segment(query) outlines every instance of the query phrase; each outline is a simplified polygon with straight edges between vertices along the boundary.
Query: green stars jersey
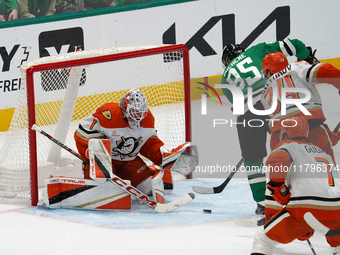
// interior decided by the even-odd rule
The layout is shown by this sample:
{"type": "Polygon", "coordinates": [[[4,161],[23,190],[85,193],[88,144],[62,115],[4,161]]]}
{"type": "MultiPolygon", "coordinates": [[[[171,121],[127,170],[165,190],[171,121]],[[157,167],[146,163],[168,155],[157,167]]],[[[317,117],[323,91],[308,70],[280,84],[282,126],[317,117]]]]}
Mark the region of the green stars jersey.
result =
{"type": "MultiPolygon", "coordinates": [[[[260,100],[262,91],[267,79],[262,74],[261,62],[266,54],[276,52],[281,52],[287,56],[296,56],[300,60],[305,59],[309,56],[309,52],[304,43],[297,39],[288,39],[288,38],[281,41],[277,41],[273,43],[260,43],[247,49],[247,50],[233,59],[224,70],[221,81],[221,84],[229,84],[240,87],[245,97],[244,106],[245,111],[249,110],[247,104],[249,96],[248,93],[248,88],[252,87],[252,99],[253,104],[260,100]]],[[[233,103],[232,93],[227,89],[221,89],[230,102],[233,103]]]]}

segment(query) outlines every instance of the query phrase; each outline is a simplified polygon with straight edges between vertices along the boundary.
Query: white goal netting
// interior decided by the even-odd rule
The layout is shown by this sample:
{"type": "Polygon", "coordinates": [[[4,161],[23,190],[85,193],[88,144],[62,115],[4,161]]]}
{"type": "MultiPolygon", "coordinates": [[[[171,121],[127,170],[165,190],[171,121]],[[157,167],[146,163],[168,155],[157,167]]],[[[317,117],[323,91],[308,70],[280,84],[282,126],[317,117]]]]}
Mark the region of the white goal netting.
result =
{"type": "Polygon", "coordinates": [[[0,201],[11,202],[31,201],[34,206],[37,199],[37,186],[42,186],[45,178],[51,175],[59,175],[81,177],[81,161],[67,151],[53,143],[47,138],[29,128],[34,124],[77,152],[73,136],[80,120],[94,112],[97,107],[109,102],[119,102],[122,96],[129,90],[133,88],[138,88],[146,95],[150,109],[155,117],[155,124],[160,137],[164,142],[166,147],[171,149],[190,139],[190,97],[190,82],[188,52],[184,45],[162,46],[144,46],[122,47],[83,51],[43,58],[24,63],[22,67],[22,83],[18,101],[9,130],[1,148],[0,161],[0,201]]]}

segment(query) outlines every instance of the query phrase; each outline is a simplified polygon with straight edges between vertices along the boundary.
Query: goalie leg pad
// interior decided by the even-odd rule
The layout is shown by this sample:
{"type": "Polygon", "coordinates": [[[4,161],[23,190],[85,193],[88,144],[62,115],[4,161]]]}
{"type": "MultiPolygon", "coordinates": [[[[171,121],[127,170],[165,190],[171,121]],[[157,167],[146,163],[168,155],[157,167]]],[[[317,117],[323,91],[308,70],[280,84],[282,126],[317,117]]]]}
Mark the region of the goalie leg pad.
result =
{"type": "Polygon", "coordinates": [[[99,209],[122,210],[127,210],[131,209],[131,195],[123,191],[111,182],[109,181],[99,183],[93,180],[65,177],[60,176],[48,178],[45,181],[44,199],[43,201],[45,206],[49,208],[63,208],[86,209],[99,209]]]}
{"type": "Polygon", "coordinates": [[[155,174],[151,177],[149,177],[139,184],[136,188],[145,194],[149,196],[152,195],[154,201],[158,202],[159,203],[164,203],[165,201],[165,194],[163,181],[162,176],[163,178],[163,171],[161,170],[154,170],[155,174]]]}
{"type": "Polygon", "coordinates": [[[137,189],[148,196],[151,196],[152,194],[151,180],[151,176],[149,177],[136,186],[136,190],[137,189]]]}
{"type": "MultiPolygon", "coordinates": [[[[164,170],[163,173],[163,177],[162,177],[165,194],[167,194],[171,193],[174,188],[173,180],[172,176],[172,172],[168,170],[164,170]]],[[[148,167],[152,172],[154,176],[159,170],[161,170],[163,169],[156,165],[150,165],[148,167]]]]}
{"type": "Polygon", "coordinates": [[[151,179],[151,183],[153,199],[159,203],[162,204],[165,202],[165,194],[163,180],[163,176],[164,172],[162,170],[158,170],[155,174],[151,179]]]}
{"type": "Polygon", "coordinates": [[[104,182],[108,179],[112,179],[112,164],[110,151],[111,149],[111,145],[110,140],[106,139],[90,139],[88,145],[88,150],[90,165],[89,175],[91,179],[95,180],[99,182],[104,182]]]}

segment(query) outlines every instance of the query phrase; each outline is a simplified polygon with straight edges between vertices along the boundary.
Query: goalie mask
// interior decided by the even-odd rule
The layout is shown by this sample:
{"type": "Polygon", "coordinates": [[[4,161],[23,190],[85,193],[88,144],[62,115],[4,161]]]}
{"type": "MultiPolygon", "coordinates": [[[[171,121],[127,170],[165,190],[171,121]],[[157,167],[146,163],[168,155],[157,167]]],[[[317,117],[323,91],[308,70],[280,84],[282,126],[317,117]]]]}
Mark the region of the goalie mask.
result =
{"type": "Polygon", "coordinates": [[[121,110],[123,114],[123,116],[128,122],[131,128],[140,127],[140,121],[145,118],[148,112],[148,108],[145,95],[140,91],[137,89],[132,89],[122,98],[119,104],[121,110]]]}

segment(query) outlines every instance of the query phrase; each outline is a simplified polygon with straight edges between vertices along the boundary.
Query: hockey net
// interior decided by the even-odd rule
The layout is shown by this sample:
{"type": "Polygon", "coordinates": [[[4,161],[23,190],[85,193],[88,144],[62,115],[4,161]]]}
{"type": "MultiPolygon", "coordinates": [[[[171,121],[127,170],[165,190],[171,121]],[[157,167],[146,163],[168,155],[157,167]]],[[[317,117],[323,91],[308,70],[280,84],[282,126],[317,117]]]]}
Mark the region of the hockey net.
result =
{"type": "Polygon", "coordinates": [[[24,63],[21,67],[22,81],[18,101],[9,130],[3,142],[0,157],[0,201],[9,203],[22,202],[29,202],[35,206],[41,198],[39,187],[44,186],[44,179],[52,175],[82,177],[81,163],[79,159],[45,137],[31,129],[34,124],[73,150],[77,151],[73,136],[76,129],[81,119],[90,115],[100,106],[109,102],[119,102],[122,96],[129,90],[133,88],[138,88],[146,95],[149,107],[155,118],[155,125],[159,135],[169,150],[191,139],[190,108],[190,88],[189,55],[188,48],[184,45],[162,45],[160,46],[142,46],[120,47],[83,51],[42,58],[24,63]]]}

